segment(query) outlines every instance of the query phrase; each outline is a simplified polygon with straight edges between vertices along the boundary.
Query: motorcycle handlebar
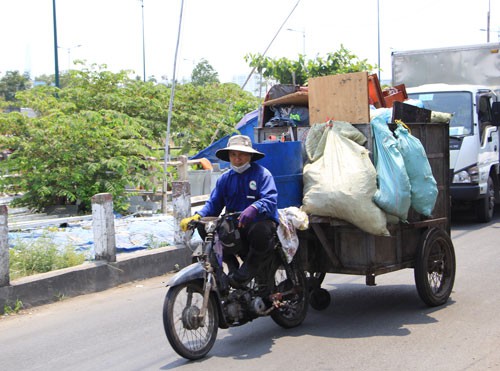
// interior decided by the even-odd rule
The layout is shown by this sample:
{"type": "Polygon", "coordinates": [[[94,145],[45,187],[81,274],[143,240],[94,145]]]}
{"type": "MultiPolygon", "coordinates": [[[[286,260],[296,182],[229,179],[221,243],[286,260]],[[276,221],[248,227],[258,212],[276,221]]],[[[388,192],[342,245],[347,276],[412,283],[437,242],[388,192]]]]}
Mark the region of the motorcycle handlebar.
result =
{"type": "Polygon", "coordinates": [[[199,225],[201,224],[205,224],[208,222],[217,220],[218,222],[223,220],[226,219],[236,219],[240,216],[242,212],[240,211],[236,211],[238,212],[232,212],[220,215],[221,216],[215,217],[209,217],[211,216],[203,217],[199,218],[201,219],[195,220],[191,220],[188,224],[188,229],[193,230],[199,225]]]}

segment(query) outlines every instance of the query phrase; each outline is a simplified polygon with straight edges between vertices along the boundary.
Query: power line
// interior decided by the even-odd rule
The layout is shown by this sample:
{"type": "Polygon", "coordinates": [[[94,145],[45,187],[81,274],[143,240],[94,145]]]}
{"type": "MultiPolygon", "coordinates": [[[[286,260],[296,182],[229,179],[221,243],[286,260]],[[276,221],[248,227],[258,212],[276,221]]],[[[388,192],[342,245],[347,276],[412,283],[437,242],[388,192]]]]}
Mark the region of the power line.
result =
{"type": "MultiPolygon", "coordinates": [[[[297,1],[297,2],[289,14],[281,25],[273,38],[267,47],[262,55],[263,56],[265,56],[267,52],[278,35],[281,31],[281,30],[284,26],[299,4],[300,0],[297,1]]],[[[243,85],[242,84],[241,89],[244,89],[246,85],[255,71],[256,67],[253,67],[253,68],[247,78],[243,85]]]]}

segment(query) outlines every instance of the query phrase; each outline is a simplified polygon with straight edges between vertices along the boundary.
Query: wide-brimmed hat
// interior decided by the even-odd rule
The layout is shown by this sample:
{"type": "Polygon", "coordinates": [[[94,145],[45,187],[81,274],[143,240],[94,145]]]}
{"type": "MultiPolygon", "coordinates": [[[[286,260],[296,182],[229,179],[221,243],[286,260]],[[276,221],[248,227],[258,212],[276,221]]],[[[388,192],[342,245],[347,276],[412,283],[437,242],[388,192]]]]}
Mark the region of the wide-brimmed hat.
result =
{"type": "Polygon", "coordinates": [[[260,152],[256,150],[252,147],[252,143],[249,137],[244,135],[235,135],[229,138],[227,147],[217,150],[215,154],[218,158],[224,161],[229,162],[229,151],[238,151],[248,153],[252,155],[251,161],[255,161],[265,157],[265,154],[260,152]]]}

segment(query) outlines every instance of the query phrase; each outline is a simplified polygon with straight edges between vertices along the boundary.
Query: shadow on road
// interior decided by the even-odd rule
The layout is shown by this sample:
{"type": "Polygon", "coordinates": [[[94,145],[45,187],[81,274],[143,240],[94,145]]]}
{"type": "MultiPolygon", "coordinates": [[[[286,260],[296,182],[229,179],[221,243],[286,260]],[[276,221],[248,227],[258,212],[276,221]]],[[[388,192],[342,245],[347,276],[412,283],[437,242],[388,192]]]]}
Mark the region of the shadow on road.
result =
{"type": "Polygon", "coordinates": [[[481,223],[476,220],[475,212],[469,210],[453,211],[451,214],[451,224],[452,228],[456,226],[461,227],[469,226],[471,227],[478,228],[482,226],[486,226],[490,225],[494,223],[500,222],[500,205],[496,205],[493,217],[491,222],[485,223],[481,223]]]}
{"type": "Polygon", "coordinates": [[[444,306],[429,309],[420,299],[414,285],[388,285],[369,287],[363,284],[347,283],[349,284],[326,284],[322,286],[329,291],[332,301],[329,307],[323,311],[319,311],[309,308],[308,316],[301,326],[291,329],[283,329],[274,323],[269,317],[257,320],[241,328],[234,328],[228,329],[225,337],[219,336],[214,348],[211,352],[211,356],[222,357],[229,357],[235,359],[246,359],[259,358],[272,351],[275,340],[281,337],[308,336],[324,337],[334,339],[348,339],[387,336],[406,336],[411,333],[410,326],[433,323],[437,320],[431,316],[432,313],[454,303],[452,299],[444,306]],[[249,336],[248,325],[253,327],[249,336]]]}

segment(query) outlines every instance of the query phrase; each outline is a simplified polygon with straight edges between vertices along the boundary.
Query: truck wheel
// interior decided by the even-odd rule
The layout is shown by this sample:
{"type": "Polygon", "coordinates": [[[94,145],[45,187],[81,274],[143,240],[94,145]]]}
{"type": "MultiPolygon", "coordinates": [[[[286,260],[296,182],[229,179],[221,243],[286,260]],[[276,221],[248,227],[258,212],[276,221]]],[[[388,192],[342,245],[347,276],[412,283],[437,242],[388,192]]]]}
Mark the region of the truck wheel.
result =
{"type": "Polygon", "coordinates": [[[495,202],[495,193],[493,179],[489,175],[487,183],[486,197],[477,201],[476,202],[476,217],[479,222],[487,223],[491,221],[493,217],[495,202]]]}
{"type": "Polygon", "coordinates": [[[449,236],[444,230],[437,228],[432,228],[424,232],[418,247],[415,262],[414,277],[418,293],[421,299],[428,305],[432,307],[444,304],[448,299],[452,291],[456,269],[455,254],[452,242],[449,236]]]}

